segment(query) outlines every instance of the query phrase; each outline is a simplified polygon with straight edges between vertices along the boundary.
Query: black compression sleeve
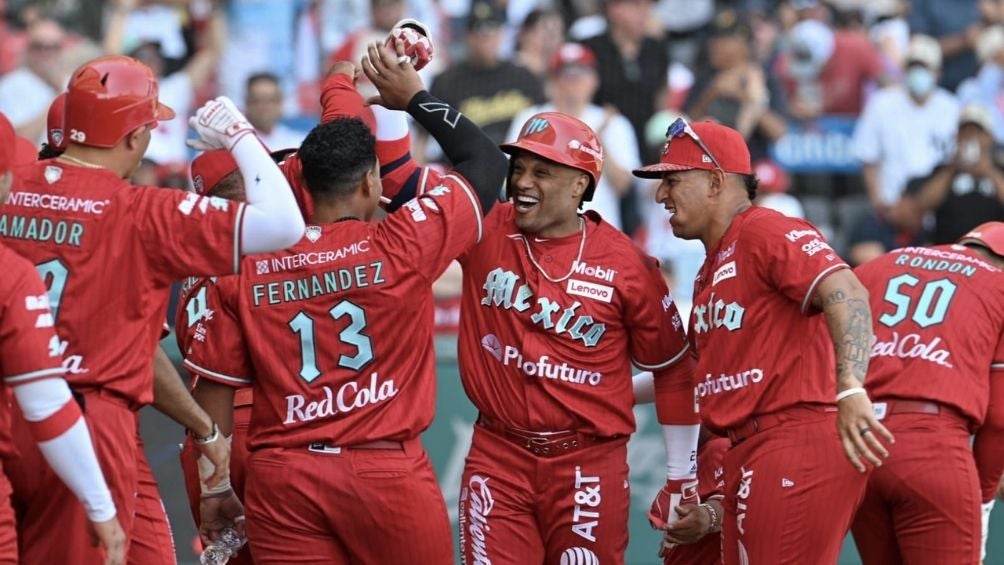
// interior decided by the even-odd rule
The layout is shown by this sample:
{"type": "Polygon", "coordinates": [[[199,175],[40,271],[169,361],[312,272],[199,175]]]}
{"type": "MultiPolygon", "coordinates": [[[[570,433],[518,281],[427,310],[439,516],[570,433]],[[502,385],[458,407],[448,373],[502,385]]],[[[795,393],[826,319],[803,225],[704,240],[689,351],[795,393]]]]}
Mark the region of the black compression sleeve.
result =
{"type": "Polygon", "coordinates": [[[487,214],[493,204],[497,201],[508,170],[508,160],[491,138],[460,112],[430,94],[426,90],[414,95],[408,106],[408,113],[435,138],[452,164],[454,170],[462,175],[472,186],[477,193],[481,204],[483,213],[487,214]]]}

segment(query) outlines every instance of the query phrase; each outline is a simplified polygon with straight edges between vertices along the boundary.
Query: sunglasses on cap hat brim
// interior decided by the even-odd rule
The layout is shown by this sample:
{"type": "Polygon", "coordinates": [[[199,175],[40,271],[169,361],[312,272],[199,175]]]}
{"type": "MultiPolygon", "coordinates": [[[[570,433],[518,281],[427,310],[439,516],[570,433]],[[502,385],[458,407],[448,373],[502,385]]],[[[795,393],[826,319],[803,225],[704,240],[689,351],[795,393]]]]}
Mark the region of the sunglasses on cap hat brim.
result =
{"type": "Polygon", "coordinates": [[[666,135],[667,141],[684,136],[690,137],[711,160],[717,169],[724,170],[717,159],[704,143],[699,136],[685,119],[681,117],[676,120],[668,127],[666,135]]]}

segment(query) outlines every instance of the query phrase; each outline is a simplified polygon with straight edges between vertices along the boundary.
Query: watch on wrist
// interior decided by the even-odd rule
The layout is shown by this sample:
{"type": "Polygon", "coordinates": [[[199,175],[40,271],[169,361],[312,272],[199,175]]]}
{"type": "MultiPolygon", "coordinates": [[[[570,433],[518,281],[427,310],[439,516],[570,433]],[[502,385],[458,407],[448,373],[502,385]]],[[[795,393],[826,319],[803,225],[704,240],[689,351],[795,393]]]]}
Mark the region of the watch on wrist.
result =
{"type": "Polygon", "coordinates": [[[215,421],[213,421],[211,431],[209,435],[201,437],[193,433],[189,430],[190,435],[195,443],[201,445],[209,444],[218,440],[220,436],[220,433],[217,425],[215,421]]]}

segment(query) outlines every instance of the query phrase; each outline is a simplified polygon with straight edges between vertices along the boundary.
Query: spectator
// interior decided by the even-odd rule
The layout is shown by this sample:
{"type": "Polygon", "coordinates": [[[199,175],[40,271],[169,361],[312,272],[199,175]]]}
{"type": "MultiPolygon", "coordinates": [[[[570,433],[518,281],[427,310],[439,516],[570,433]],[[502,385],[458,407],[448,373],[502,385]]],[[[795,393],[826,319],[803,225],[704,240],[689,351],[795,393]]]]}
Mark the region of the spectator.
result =
{"type": "MultiPolygon", "coordinates": [[[[119,9],[112,12],[105,38],[104,46],[107,54],[117,54],[129,48],[129,55],[145,64],[153,71],[158,81],[160,99],[176,111],[176,116],[170,120],[161,121],[151,133],[151,142],[144,157],[161,165],[187,164],[189,156],[186,140],[188,135],[188,119],[197,103],[197,93],[209,82],[227,38],[221,12],[215,11],[211,17],[203,46],[188,58],[179,70],[171,72],[162,44],[158,41],[145,40],[136,35],[136,31],[129,28],[130,20],[142,22],[149,14],[133,19],[134,15],[130,8],[136,3],[131,0],[120,0],[119,9]],[[127,37],[138,37],[140,44],[133,46],[126,42],[127,37]]],[[[161,16],[171,15],[161,12],[161,16]]]]}
{"type": "Polygon", "coordinates": [[[976,76],[968,78],[959,86],[958,95],[961,104],[978,104],[986,107],[991,114],[994,126],[992,132],[997,143],[1004,143],[1004,115],[1001,110],[1004,106],[1004,26],[998,24],[983,31],[977,41],[976,50],[981,66],[976,76]]]}
{"type": "Polygon", "coordinates": [[[267,148],[274,150],[299,147],[306,134],[292,129],[280,122],[283,106],[283,92],[280,86],[278,77],[270,73],[264,72],[253,74],[248,78],[245,98],[246,102],[246,116],[267,148]]]}
{"type": "Polygon", "coordinates": [[[54,20],[42,19],[32,23],[28,29],[28,46],[22,66],[0,78],[0,112],[6,114],[19,136],[34,140],[44,140],[44,131],[49,103],[64,86],[71,69],[67,67],[64,48],[66,37],[62,26],[54,20]]]}
{"type": "Polygon", "coordinates": [[[993,120],[988,108],[977,105],[969,105],[964,107],[960,114],[955,156],[951,162],[937,168],[930,177],[911,184],[916,190],[916,198],[922,211],[935,213],[935,225],[931,242],[936,245],[954,243],[974,227],[990,221],[1004,221],[1004,172],[993,158],[993,120]]]}
{"type": "Polygon", "coordinates": [[[715,1],[711,0],[656,0],[653,10],[658,24],[666,33],[669,51],[672,60],[694,69],[703,44],[706,39],[706,29],[716,17],[715,1]]]}
{"type": "Polygon", "coordinates": [[[906,18],[908,7],[903,0],[873,0],[864,7],[866,20],[870,23],[868,34],[872,42],[877,48],[883,63],[884,72],[887,76],[899,78],[902,71],[904,58],[908,48],[910,33],[909,24],[906,18]]]}
{"type": "MultiPolygon", "coordinates": [[[[514,62],[528,69],[543,80],[547,78],[550,61],[565,41],[564,22],[560,13],[554,10],[537,8],[530,12],[524,20],[518,35],[514,62]]],[[[515,139],[514,135],[508,139],[515,139]]]]}
{"type": "Polygon", "coordinates": [[[856,126],[853,145],[856,155],[863,164],[863,174],[869,198],[876,211],[881,213],[898,199],[910,178],[926,175],[947,156],[954,142],[959,111],[957,101],[953,95],[937,86],[937,79],[941,66],[941,53],[937,42],[929,36],[913,36],[906,56],[906,84],[887,87],[873,96],[856,126]]]}
{"type": "Polygon", "coordinates": [[[631,170],[640,166],[640,159],[635,134],[626,118],[611,106],[601,107],[590,103],[599,84],[595,56],[588,47],[574,43],[566,43],[554,54],[550,66],[550,79],[548,85],[550,102],[526,109],[513,120],[506,137],[510,140],[516,139],[527,120],[536,113],[557,111],[580,119],[596,132],[603,146],[603,172],[591,200],[583,204],[583,209],[597,211],[606,222],[621,230],[620,198],[629,191],[633,183],[631,170]]]}
{"type": "Polygon", "coordinates": [[[790,183],[787,173],[776,162],[767,159],[754,163],[754,175],[759,181],[757,195],[754,201],[755,205],[772,209],[790,217],[805,219],[804,210],[799,200],[794,196],[787,194],[790,183]]]}
{"type": "Polygon", "coordinates": [[[859,115],[863,109],[866,90],[872,84],[883,79],[882,62],[875,48],[864,34],[850,30],[834,30],[825,23],[816,19],[808,19],[799,22],[791,29],[788,49],[777,60],[775,70],[782,79],[789,103],[790,114],[799,120],[811,119],[823,115],[859,115]]]}
{"type": "Polygon", "coordinates": [[[984,26],[981,20],[980,5],[988,0],[912,0],[909,16],[909,26],[912,33],[933,36],[938,42],[944,58],[944,64],[939,83],[945,89],[954,91],[962,80],[977,73],[977,63],[974,48],[979,35],[984,26]]]}
{"type": "Polygon", "coordinates": [[[784,95],[775,80],[767,75],[759,64],[753,60],[750,47],[752,35],[749,27],[740,20],[737,12],[731,9],[719,12],[711,26],[711,36],[708,46],[709,71],[698,76],[686,104],[687,113],[695,120],[711,119],[734,128],[743,134],[749,145],[753,160],[766,157],[768,145],[782,136],[786,130],[784,95]]]}
{"type": "Polygon", "coordinates": [[[532,105],[544,102],[545,98],[540,80],[527,69],[501,59],[500,52],[505,13],[496,5],[487,1],[479,0],[473,4],[467,23],[466,41],[468,49],[468,59],[451,67],[435,78],[430,90],[431,94],[458,109],[469,118],[499,144],[503,143],[510,124],[517,113],[532,105]]]}
{"type": "MultiPolygon", "coordinates": [[[[603,4],[607,27],[603,33],[583,41],[597,57],[600,85],[592,101],[598,105],[612,104],[628,119],[634,129],[638,146],[645,148],[643,134],[647,123],[665,99],[670,62],[665,42],[647,36],[647,27],[652,19],[650,0],[604,0],[603,4]]],[[[631,235],[642,221],[634,190],[622,197],[622,228],[631,235]]],[[[656,155],[646,155],[643,150],[643,161],[656,155]]]]}

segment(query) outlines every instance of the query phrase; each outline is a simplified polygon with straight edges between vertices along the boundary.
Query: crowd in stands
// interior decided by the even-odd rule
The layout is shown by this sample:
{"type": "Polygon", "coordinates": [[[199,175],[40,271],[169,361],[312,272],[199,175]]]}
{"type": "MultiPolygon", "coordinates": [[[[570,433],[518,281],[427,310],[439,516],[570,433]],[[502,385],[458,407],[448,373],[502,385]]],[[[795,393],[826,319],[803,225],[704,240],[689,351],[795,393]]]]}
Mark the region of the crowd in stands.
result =
{"type": "MultiPolygon", "coordinates": [[[[128,53],[149,65],[159,77],[161,97],[179,116],[159,126],[141,173],[164,185],[184,187],[187,181],[187,116],[206,98],[225,93],[237,102],[271,149],[296,146],[317,118],[319,83],[334,60],[359,60],[368,42],[383,38],[398,19],[411,16],[430,25],[436,58],[422,73],[432,93],[454,105],[499,142],[512,140],[528,115],[546,108],[578,116],[597,131],[606,147],[603,180],[589,206],[661,259],[683,303],[704,253],[701,243],[673,238],[665,210],[653,202],[654,185],[631,177],[631,168],[658,159],[668,126],[677,116],[723,122],[745,134],[761,180],[759,204],[808,218],[822,228],[842,255],[856,265],[902,244],[952,242],[977,223],[1004,219],[1004,172],[998,150],[1004,135],[1004,0],[297,0],[0,0],[0,107],[22,136],[42,141],[47,108],[77,64],[102,53],[128,53]]],[[[417,159],[432,163],[443,158],[433,142],[416,130],[412,147],[417,159]]]]}

